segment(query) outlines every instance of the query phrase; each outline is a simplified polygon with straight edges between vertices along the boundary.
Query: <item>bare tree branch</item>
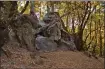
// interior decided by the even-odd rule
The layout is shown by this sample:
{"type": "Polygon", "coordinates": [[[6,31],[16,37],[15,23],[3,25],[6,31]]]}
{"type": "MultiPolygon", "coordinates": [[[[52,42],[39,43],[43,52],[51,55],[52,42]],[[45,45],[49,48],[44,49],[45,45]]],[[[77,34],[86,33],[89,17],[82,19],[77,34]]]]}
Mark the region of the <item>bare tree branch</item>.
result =
{"type": "Polygon", "coordinates": [[[93,30],[86,36],[85,41],[85,43],[87,39],[89,35],[89,34],[97,30],[101,27],[105,27],[103,26],[98,27],[97,29],[93,30]]]}
{"type": "Polygon", "coordinates": [[[72,12],[68,12],[64,14],[59,18],[64,18],[62,17],[66,16],[72,12]]]}
{"type": "Polygon", "coordinates": [[[96,8],[97,5],[95,5],[92,10],[93,11],[90,11],[87,17],[87,18],[84,23],[82,29],[84,29],[86,25],[91,14],[96,8]]]}
{"type": "Polygon", "coordinates": [[[89,0],[86,5],[85,13],[83,17],[82,22],[80,26],[80,30],[84,29],[82,27],[87,14],[88,14],[88,10],[89,6],[87,5],[91,2],[89,0]]]}
{"type": "Polygon", "coordinates": [[[27,1],[23,9],[20,13],[21,14],[23,14],[27,7],[29,3],[29,1],[27,1]]]}
{"type": "Polygon", "coordinates": [[[93,36],[91,41],[87,44],[88,48],[87,46],[87,52],[90,47],[90,43],[91,44],[94,38],[94,36],[93,36]]]}

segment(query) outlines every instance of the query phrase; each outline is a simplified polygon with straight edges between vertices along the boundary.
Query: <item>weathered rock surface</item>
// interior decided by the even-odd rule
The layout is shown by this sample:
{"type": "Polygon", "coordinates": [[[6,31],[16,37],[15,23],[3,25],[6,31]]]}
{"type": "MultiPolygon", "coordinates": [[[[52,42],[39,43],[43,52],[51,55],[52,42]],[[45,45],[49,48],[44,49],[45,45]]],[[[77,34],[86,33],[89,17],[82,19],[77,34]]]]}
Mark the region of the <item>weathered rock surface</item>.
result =
{"type": "Polygon", "coordinates": [[[9,36],[8,35],[9,31],[8,28],[6,28],[0,27],[0,47],[2,45],[9,40],[9,36]]]}
{"type": "Polygon", "coordinates": [[[65,41],[61,39],[60,44],[59,42],[59,46],[62,48],[63,46],[63,48],[67,48],[67,50],[72,50],[73,51],[77,50],[75,45],[73,41],[65,41]]]}
{"type": "Polygon", "coordinates": [[[9,40],[9,34],[8,36],[9,32],[8,28],[2,27],[0,27],[0,56],[2,51],[3,52],[5,53],[8,58],[9,56],[3,48],[2,48],[6,42],[7,43],[9,40]]]}
{"type": "Polygon", "coordinates": [[[27,46],[26,47],[28,50],[33,52],[34,50],[35,52],[35,44],[34,39],[35,41],[35,36],[34,36],[36,31],[35,30],[36,27],[38,27],[37,22],[38,21],[35,22],[34,18],[28,15],[23,15],[18,18],[17,19],[14,23],[14,30],[17,37],[17,39],[20,44],[20,46],[24,48],[23,46],[27,46]],[[36,23],[37,26],[35,26],[36,23]]]}
{"type": "Polygon", "coordinates": [[[48,25],[49,25],[46,31],[47,31],[48,35],[48,37],[52,39],[53,40],[59,41],[57,40],[61,39],[61,24],[58,18],[59,18],[59,15],[55,12],[49,12],[51,13],[47,13],[43,19],[44,22],[48,25]]]}
{"type": "Polygon", "coordinates": [[[57,45],[54,41],[49,39],[50,38],[44,37],[39,35],[36,39],[35,43],[36,41],[36,48],[41,51],[47,52],[48,51],[53,51],[57,49],[57,45]]]}

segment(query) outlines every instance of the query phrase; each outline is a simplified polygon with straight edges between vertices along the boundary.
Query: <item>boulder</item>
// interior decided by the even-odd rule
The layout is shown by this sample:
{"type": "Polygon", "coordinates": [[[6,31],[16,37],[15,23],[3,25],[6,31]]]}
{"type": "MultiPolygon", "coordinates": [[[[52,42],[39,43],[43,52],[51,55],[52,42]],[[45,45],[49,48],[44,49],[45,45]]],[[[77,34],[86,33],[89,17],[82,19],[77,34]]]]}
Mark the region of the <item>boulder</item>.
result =
{"type": "Polygon", "coordinates": [[[61,40],[61,23],[59,19],[59,14],[56,12],[50,12],[48,13],[44,16],[43,20],[48,26],[49,27],[45,30],[48,32],[45,32],[49,35],[45,37],[49,37],[50,39],[58,41],[60,38],[61,40]]]}
{"type": "Polygon", "coordinates": [[[36,51],[35,50],[35,42],[34,44],[35,38],[35,34],[36,30],[34,29],[38,28],[37,21],[34,21],[34,18],[29,15],[23,15],[19,16],[16,20],[15,22],[14,20],[13,27],[15,28],[13,28],[15,32],[17,41],[19,42],[20,46],[20,47],[24,48],[28,48],[26,49],[32,52],[36,51]],[[35,27],[35,25],[36,25],[36,26],[35,27]]]}
{"type": "Polygon", "coordinates": [[[63,48],[62,47],[67,49],[65,50],[69,50],[73,51],[77,50],[75,45],[73,41],[66,41],[62,39],[61,39],[59,44],[59,48],[63,48]]]}
{"type": "Polygon", "coordinates": [[[52,40],[46,37],[45,37],[38,35],[35,42],[36,42],[36,48],[40,51],[48,52],[51,51],[55,51],[57,48],[57,44],[52,40]]]}

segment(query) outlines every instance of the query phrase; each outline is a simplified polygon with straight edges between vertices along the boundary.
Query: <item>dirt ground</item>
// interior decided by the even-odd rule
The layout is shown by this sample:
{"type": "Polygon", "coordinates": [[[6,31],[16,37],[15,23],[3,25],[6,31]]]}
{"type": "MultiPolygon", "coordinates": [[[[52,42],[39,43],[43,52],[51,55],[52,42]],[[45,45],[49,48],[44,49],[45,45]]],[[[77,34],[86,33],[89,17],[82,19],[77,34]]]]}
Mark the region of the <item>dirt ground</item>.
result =
{"type": "MultiPolygon", "coordinates": [[[[104,60],[105,59],[101,58],[96,59],[92,57],[91,58],[86,56],[83,52],[81,52],[75,51],[77,52],[69,51],[61,51],[61,50],[53,52],[49,52],[45,53],[41,52],[39,54],[39,51],[36,55],[31,52],[27,51],[26,49],[20,48],[17,46],[12,45],[11,48],[8,47],[9,51],[10,49],[11,51],[12,54],[10,58],[7,58],[6,55],[2,54],[0,58],[1,60],[1,67],[0,69],[104,69],[104,60]]],[[[12,44],[6,44],[9,46],[12,44]]]]}

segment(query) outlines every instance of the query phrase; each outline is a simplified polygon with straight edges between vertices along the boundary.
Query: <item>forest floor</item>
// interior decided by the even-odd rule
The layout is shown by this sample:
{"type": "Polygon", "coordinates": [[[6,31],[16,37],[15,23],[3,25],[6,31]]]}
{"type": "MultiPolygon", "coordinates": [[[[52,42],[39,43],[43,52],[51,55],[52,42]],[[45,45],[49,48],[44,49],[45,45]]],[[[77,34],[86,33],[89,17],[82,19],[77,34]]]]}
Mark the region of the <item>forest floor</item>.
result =
{"type": "MultiPolygon", "coordinates": [[[[8,47],[9,51],[10,49],[12,54],[10,58],[7,58],[6,55],[2,54],[0,58],[1,60],[1,67],[0,69],[104,69],[104,58],[100,58],[100,57],[97,59],[96,59],[92,57],[91,58],[86,56],[86,54],[85,56],[83,52],[74,51],[76,52],[70,51],[61,51],[61,50],[53,52],[47,52],[45,53],[41,52],[36,55],[37,56],[33,55],[30,56],[30,54],[34,54],[33,53],[26,50],[27,49],[20,48],[17,46],[13,47],[10,48],[8,47]]],[[[10,44],[7,45],[9,46],[10,44]]]]}

